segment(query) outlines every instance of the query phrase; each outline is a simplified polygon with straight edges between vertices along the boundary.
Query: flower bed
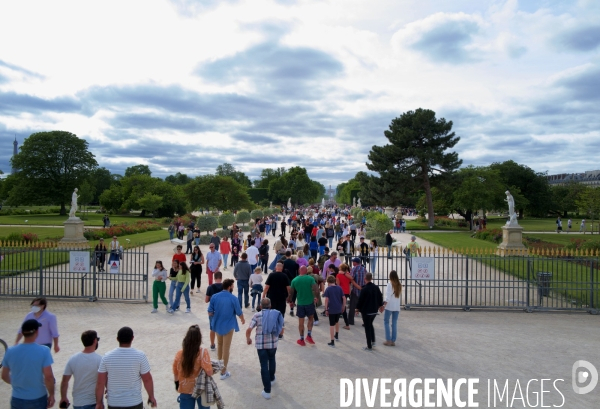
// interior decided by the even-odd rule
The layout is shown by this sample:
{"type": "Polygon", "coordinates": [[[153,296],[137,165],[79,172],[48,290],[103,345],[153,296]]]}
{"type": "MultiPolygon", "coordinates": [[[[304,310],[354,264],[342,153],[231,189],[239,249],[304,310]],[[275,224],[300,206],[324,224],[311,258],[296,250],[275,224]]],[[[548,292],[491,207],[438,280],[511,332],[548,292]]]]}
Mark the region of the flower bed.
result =
{"type": "Polygon", "coordinates": [[[494,243],[499,244],[502,242],[502,230],[500,229],[492,229],[486,230],[488,229],[484,230],[478,231],[473,235],[474,238],[482,240],[489,241],[494,243]]]}
{"type": "Polygon", "coordinates": [[[110,238],[114,236],[121,236],[128,235],[150,231],[160,230],[162,228],[160,223],[152,221],[139,221],[132,224],[115,225],[108,228],[84,230],[84,237],[89,240],[97,240],[101,238],[110,238]]]}

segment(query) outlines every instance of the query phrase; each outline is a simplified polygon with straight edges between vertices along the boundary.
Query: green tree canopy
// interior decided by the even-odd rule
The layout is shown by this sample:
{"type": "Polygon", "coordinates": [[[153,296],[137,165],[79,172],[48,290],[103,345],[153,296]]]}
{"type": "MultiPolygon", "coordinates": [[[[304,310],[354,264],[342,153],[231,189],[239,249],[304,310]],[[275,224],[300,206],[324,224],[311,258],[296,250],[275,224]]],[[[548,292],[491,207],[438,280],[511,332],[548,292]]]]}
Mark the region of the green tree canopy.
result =
{"type": "Polygon", "coordinates": [[[125,177],[133,176],[138,175],[151,176],[151,171],[148,165],[139,164],[141,165],[137,165],[126,168],[125,173],[125,177]]]}
{"type": "Polygon", "coordinates": [[[157,195],[148,192],[138,199],[138,206],[145,211],[152,214],[153,218],[156,217],[156,213],[162,203],[163,199],[161,196],[157,195]]]}
{"type": "Polygon", "coordinates": [[[208,233],[215,230],[218,226],[218,221],[216,217],[209,215],[198,216],[197,223],[198,229],[201,231],[205,231],[208,233]]]}
{"type": "Polygon", "coordinates": [[[536,216],[546,216],[548,211],[552,206],[552,196],[545,173],[537,173],[528,167],[510,160],[500,163],[494,163],[490,165],[490,168],[498,171],[507,189],[514,193],[510,186],[519,190],[526,200],[519,203],[515,200],[515,204],[519,214],[519,218],[522,218],[525,210],[531,215],[536,216]]]}
{"type": "Polygon", "coordinates": [[[284,167],[279,167],[275,169],[267,168],[262,170],[259,178],[253,181],[254,188],[268,188],[271,181],[279,178],[283,176],[286,171],[284,167]]]}
{"type": "Polygon", "coordinates": [[[388,130],[383,133],[391,144],[383,146],[373,146],[368,156],[369,161],[366,165],[368,169],[379,174],[379,178],[373,176],[366,180],[365,186],[361,185],[361,194],[368,198],[375,203],[391,206],[401,204],[400,195],[410,190],[421,189],[425,192],[429,218],[429,226],[433,228],[434,220],[434,212],[431,188],[434,183],[445,175],[454,172],[462,163],[456,152],[445,152],[457,144],[459,139],[452,130],[452,121],[447,121],[443,118],[436,119],[434,111],[419,108],[415,111],[409,111],[404,113],[398,118],[393,119],[388,130]]]}
{"type": "Polygon", "coordinates": [[[182,186],[187,184],[188,183],[192,180],[188,175],[178,172],[174,175],[170,175],[165,178],[165,181],[174,185],[178,185],[182,186]]]}
{"type": "Polygon", "coordinates": [[[243,186],[247,188],[251,188],[252,184],[250,180],[245,173],[236,170],[230,163],[225,163],[216,167],[216,175],[221,176],[229,176],[238,183],[243,186]]]}
{"type": "Polygon", "coordinates": [[[92,171],[98,167],[95,157],[88,149],[88,142],[69,132],[64,131],[36,132],[26,138],[18,154],[11,158],[11,166],[19,170],[16,176],[19,182],[11,189],[16,191],[10,193],[17,202],[26,203],[52,203],[59,204],[61,208],[60,215],[66,215],[66,209],[65,204],[70,202],[73,190],[89,176],[92,171]]]}
{"type": "Polygon", "coordinates": [[[232,213],[228,212],[224,212],[219,216],[218,221],[219,225],[222,226],[227,227],[232,225],[235,221],[235,217],[232,213]]]}
{"type": "Polygon", "coordinates": [[[241,211],[237,213],[236,219],[236,223],[242,223],[242,225],[244,225],[251,220],[251,216],[249,212],[245,211],[241,211]]]}
{"type": "Polygon", "coordinates": [[[197,177],[184,187],[185,196],[189,202],[193,209],[214,207],[221,210],[237,211],[243,208],[251,208],[254,206],[250,199],[246,188],[229,176],[209,175],[205,175],[197,177]]]}
{"type": "Polygon", "coordinates": [[[318,187],[309,177],[305,168],[301,167],[292,167],[279,178],[272,180],[269,185],[269,193],[273,200],[282,203],[287,203],[288,198],[291,198],[293,204],[306,203],[313,203],[317,201],[321,192],[318,187]]]}
{"type": "Polygon", "coordinates": [[[566,219],[568,216],[568,212],[578,210],[577,203],[583,193],[589,188],[583,184],[579,183],[571,182],[564,185],[558,185],[550,186],[550,189],[552,197],[552,206],[551,211],[557,215],[561,215],[566,219]]]}

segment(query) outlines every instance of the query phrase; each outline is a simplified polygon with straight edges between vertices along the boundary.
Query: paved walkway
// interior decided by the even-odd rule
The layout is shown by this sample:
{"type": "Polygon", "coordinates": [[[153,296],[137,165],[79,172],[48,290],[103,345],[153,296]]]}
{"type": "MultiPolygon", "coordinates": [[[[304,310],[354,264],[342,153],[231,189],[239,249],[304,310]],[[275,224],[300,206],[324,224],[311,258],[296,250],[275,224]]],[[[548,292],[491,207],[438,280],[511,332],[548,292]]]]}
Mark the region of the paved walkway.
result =
{"type": "MultiPolygon", "coordinates": [[[[487,379],[510,380],[512,386],[518,379],[523,386],[531,378],[560,378],[565,380],[558,385],[566,400],[565,407],[585,409],[598,407],[600,385],[591,395],[576,395],[571,388],[571,369],[574,361],[582,359],[592,362],[600,369],[600,327],[598,317],[582,313],[538,313],[437,310],[401,311],[399,323],[399,336],[394,349],[381,346],[384,336],[382,315],[376,318],[375,327],[378,345],[374,353],[363,353],[364,333],[359,323],[349,331],[342,330],[336,350],[328,347],[328,326],[324,320],[313,332],[316,346],[301,347],[297,345],[296,319],[286,315],[286,335],[277,352],[277,383],[273,388],[271,401],[266,401],[259,395],[262,389],[258,360],[254,346],[246,346],[244,332],[247,326],[234,336],[229,367],[233,377],[224,381],[216,380],[228,408],[338,408],[340,404],[340,378],[463,378],[480,377],[478,401],[481,407],[487,407],[487,379]]],[[[104,353],[116,347],[116,332],[122,326],[131,326],[135,333],[134,346],[146,352],[151,363],[157,400],[160,408],[178,408],[170,365],[187,329],[191,324],[200,324],[204,337],[203,346],[208,347],[208,320],[203,293],[192,296],[192,314],[167,315],[162,307],[158,314],[150,314],[151,304],[49,300],[49,310],[57,314],[61,333],[61,351],[55,355],[54,369],[57,380],[61,377],[68,357],[82,349],[79,337],[84,330],[96,329],[101,337],[98,353],[104,353]]],[[[12,344],[18,327],[29,308],[29,299],[0,299],[0,337],[12,344]]],[[[156,259],[171,260],[174,245],[166,241],[146,246],[152,264],[156,259]]],[[[7,407],[11,387],[3,383],[0,387],[0,407],[7,407]]],[[[548,393],[544,405],[561,404],[560,396],[556,393],[548,393]]],[[[399,240],[407,243],[407,235],[396,235],[399,240]]],[[[248,322],[252,314],[247,308],[244,312],[248,322]]],[[[203,276],[202,291],[206,288],[206,276],[203,276]]],[[[224,275],[229,278],[233,272],[229,268],[224,275]]],[[[546,383],[545,390],[554,389],[546,383]]],[[[380,407],[379,397],[375,406],[380,407]]],[[[366,407],[363,396],[362,407],[366,407]]]]}

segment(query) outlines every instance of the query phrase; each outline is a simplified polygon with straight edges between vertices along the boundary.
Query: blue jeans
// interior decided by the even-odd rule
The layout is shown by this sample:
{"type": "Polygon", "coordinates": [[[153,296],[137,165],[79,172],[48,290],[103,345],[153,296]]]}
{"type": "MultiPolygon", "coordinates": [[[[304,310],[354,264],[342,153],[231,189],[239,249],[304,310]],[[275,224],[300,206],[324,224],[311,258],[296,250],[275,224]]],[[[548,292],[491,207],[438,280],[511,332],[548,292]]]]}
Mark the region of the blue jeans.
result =
{"type": "Polygon", "coordinates": [[[248,305],[249,303],[249,280],[237,280],[238,295],[238,299],[241,307],[243,308],[244,305],[248,305]],[[242,295],[244,292],[244,300],[245,302],[246,303],[242,304],[242,295]]]}
{"type": "Polygon", "coordinates": [[[47,395],[43,396],[43,397],[35,399],[23,399],[12,397],[11,400],[11,404],[10,409],[46,409],[48,403],[48,399],[47,395]]]}
{"type": "Polygon", "coordinates": [[[374,274],[375,272],[376,267],[377,263],[377,257],[379,256],[371,256],[370,261],[370,272],[374,274]]]}
{"type": "Polygon", "coordinates": [[[254,284],[252,287],[253,292],[252,293],[252,307],[254,310],[256,303],[255,305],[256,297],[258,297],[258,305],[262,304],[261,303],[261,295],[263,291],[263,286],[260,284],[254,284]]]}
{"type": "Polygon", "coordinates": [[[197,403],[197,405],[198,409],[211,409],[207,406],[203,406],[201,401],[201,397],[199,396],[198,398],[194,399],[191,394],[180,394],[179,397],[179,408],[182,409],[194,409],[197,403]]]}
{"type": "Polygon", "coordinates": [[[174,231],[169,231],[169,234],[170,240],[173,240],[174,236],[174,231]]]}
{"type": "Polygon", "coordinates": [[[177,282],[172,280],[170,281],[169,292],[169,307],[172,308],[174,304],[173,301],[173,295],[175,291],[177,282]]]}
{"type": "Polygon", "coordinates": [[[257,349],[259,359],[261,368],[261,377],[263,384],[264,390],[267,394],[271,392],[271,383],[275,378],[276,364],[276,360],[275,358],[277,350],[276,348],[274,349],[257,349]]]}
{"type": "Polygon", "coordinates": [[[318,251],[319,255],[323,255],[324,254],[325,246],[319,246],[318,251]]]}
{"type": "Polygon", "coordinates": [[[328,245],[331,251],[333,251],[332,247],[333,243],[333,237],[329,238],[328,239],[328,245]]]}
{"type": "Polygon", "coordinates": [[[386,340],[394,342],[396,341],[397,333],[397,323],[399,315],[399,311],[390,311],[386,309],[384,312],[384,323],[386,340]],[[391,334],[390,331],[390,316],[391,318],[391,334]]]}
{"type": "Polygon", "coordinates": [[[73,409],[94,409],[96,408],[96,404],[88,404],[90,405],[78,406],[73,406],[73,409]]]}
{"type": "Polygon", "coordinates": [[[182,293],[183,293],[186,303],[186,307],[188,308],[192,307],[190,306],[189,289],[190,289],[189,284],[186,288],[185,291],[182,291],[182,287],[186,284],[182,282],[178,282],[176,286],[176,296],[174,304],[171,308],[175,310],[175,309],[180,307],[180,300],[182,293]]]}
{"type": "Polygon", "coordinates": [[[226,269],[227,266],[229,254],[222,254],[223,261],[223,265],[226,269]]]}

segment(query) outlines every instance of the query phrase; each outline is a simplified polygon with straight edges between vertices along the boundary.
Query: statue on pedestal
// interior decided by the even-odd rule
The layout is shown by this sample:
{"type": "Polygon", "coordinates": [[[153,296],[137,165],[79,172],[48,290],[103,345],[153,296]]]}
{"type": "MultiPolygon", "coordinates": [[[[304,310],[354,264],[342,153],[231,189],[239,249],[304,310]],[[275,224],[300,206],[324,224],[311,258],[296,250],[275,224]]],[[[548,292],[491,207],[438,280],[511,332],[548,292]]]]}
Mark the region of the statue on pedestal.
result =
{"type": "Polygon", "coordinates": [[[291,196],[288,200],[287,204],[287,208],[291,208],[292,207],[291,200],[291,196]]]}
{"type": "Polygon", "coordinates": [[[73,193],[72,196],[71,206],[69,214],[69,218],[74,218],[76,217],[77,205],[77,201],[79,196],[77,194],[78,190],[79,189],[75,188],[73,193]]]}
{"type": "Polygon", "coordinates": [[[357,206],[358,208],[362,208],[361,199],[359,198],[357,202],[357,206]]]}
{"type": "Polygon", "coordinates": [[[508,214],[509,212],[509,219],[506,224],[506,225],[513,226],[518,226],[517,215],[515,211],[515,204],[513,196],[512,196],[508,190],[505,192],[508,198],[504,200],[508,203],[509,209],[508,214]]]}
{"type": "Polygon", "coordinates": [[[356,197],[353,197],[353,203],[352,207],[356,207],[356,197]]]}

